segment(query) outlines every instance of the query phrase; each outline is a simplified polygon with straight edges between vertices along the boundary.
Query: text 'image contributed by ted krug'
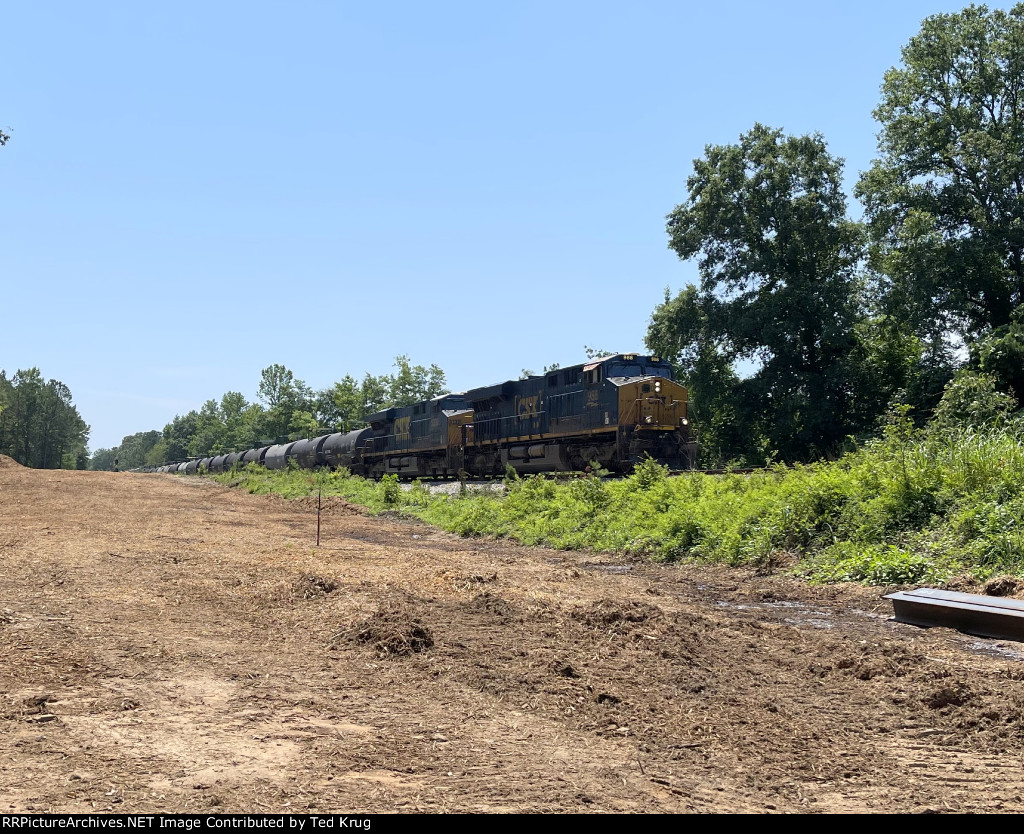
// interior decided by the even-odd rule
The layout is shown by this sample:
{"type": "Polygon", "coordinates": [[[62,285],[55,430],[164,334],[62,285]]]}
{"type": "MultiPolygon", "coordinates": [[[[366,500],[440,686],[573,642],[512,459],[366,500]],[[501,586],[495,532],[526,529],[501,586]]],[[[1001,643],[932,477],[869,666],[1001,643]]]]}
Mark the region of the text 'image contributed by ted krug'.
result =
{"type": "Polygon", "coordinates": [[[193,831],[276,830],[298,832],[310,832],[318,830],[342,831],[347,830],[366,832],[377,828],[382,818],[378,815],[301,814],[287,815],[258,814],[190,815],[183,814],[151,815],[121,815],[51,814],[17,815],[0,815],[0,829],[17,830],[47,829],[56,830],[92,830],[107,829],[178,830],[193,831]]]}

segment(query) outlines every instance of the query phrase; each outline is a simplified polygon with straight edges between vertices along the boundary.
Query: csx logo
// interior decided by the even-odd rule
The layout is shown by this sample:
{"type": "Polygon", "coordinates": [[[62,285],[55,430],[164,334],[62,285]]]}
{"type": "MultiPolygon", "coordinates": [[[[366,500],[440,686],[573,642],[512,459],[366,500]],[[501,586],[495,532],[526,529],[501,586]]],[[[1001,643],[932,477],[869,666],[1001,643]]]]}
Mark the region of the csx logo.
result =
{"type": "Polygon", "coordinates": [[[396,440],[403,441],[408,441],[410,438],[410,429],[411,417],[408,416],[395,419],[395,434],[396,440]]]}
{"type": "Polygon", "coordinates": [[[527,419],[536,418],[539,413],[539,395],[531,396],[516,396],[515,407],[516,415],[521,419],[527,419]]]}
{"type": "Polygon", "coordinates": [[[599,391],[595,390],[587,391],[587,401],[586,403],[587,407],[594,407],[598,406],[599,391]]]}

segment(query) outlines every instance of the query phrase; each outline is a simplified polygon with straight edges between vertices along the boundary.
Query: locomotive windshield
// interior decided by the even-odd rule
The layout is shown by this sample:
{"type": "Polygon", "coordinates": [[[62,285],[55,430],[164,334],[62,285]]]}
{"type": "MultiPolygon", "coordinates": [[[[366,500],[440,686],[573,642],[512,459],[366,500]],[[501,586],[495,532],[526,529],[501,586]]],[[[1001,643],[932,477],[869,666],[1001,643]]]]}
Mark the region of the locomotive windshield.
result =
{"type": "Polygon", "coordinates": [[[606,372],[606,377],[632,377],[655,376],[672,379],[672,372],[667,363],[659,362],[647,362],[636,361],[632,362],[621,362],[611,363],[606,372]]]}

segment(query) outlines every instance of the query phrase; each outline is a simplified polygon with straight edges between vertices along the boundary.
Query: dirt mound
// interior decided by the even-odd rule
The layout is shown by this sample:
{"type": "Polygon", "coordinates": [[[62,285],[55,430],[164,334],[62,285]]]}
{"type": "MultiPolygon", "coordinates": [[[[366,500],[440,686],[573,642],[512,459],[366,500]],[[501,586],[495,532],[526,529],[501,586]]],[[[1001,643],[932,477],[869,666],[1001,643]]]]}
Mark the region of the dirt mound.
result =
{"type": "Polygon", "coordinates": [[[14,468],[25,469],[22,465],[8,456],[0,454],[0,470],[10,468],[14,468]]]}
{"type": "Polygon", "coordinates": [[[515,620],[519,614],[517,608],[504,599],[489,592],[484,592],[473,598],[465,607],[467,611],[489,614],[503,624],[515,620]]]}
{"type": "Polygon", "coordinates": [[[313,574],[305,574],[298,579],[293,583],[292,588],[296,595],[306,599],[313,599],[325,596],[335,591],[338,587],[338,583],[330,579],[313,574]]]}
{"type": "Polygon", "coordinates": [[[923,702],[929,709],[939,709],[950,706],[957,707],[963,706],[976,697],[969,685],[962,681],[957,681],[949,685],[945,685],[921,698],[923,702]]]}
{"type": "Polygon", "coordinates": [[[403,606],[381,610],[343,632],[341,638],[347,642],[371,646],[379,659],[388,659],[408,656],[426,651],[434,646],[434,638],[432,630],[413,612],[403,606]]]}
{"type": "Polygon", "coordinates": [[[1011,597],[1016,596],[1024,590],[1024,581],[1012,576],[1000,576],[990,580],[984,585],[983,594],[999,597],[1011,597]]]}
{"type": "MultiPolygon", "coordinates": [[[[351,503],[339,496],[322,497],[320,502],[321,514],[326,515],[366,515],[366,509],[351,503]]],[[[316,512],[317,506],[317,496],[306,496],[298,499],[285,499],[289,506],[298,507],[316,512]]]]}
{"type": "Polygon", "coordinates": [[[577,609],[571,613],[574,618],[592,627],[606,627],[615,626],[623,628],[653,620],[660,621],[664,619],[663,611],[656,606],[638,601],[617,601],[609,599],[603,599],[589,606],[577,609]]]}

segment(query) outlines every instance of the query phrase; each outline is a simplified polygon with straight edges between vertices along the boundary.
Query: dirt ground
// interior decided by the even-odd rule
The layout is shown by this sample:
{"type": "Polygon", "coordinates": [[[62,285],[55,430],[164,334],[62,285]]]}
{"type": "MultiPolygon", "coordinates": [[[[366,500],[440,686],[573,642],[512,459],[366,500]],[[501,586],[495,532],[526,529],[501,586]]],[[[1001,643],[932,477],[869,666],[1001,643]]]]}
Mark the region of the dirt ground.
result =
{"type": "Polygon", "coordinates": [[[340,500],[328,503],[317,549],[315,503],[246,495],[202,479],[156,474],[32,471],[0,457],[0,812],[701,812],[1024,812],[1024,645],[896,624],[882,588],[808,586],[783,576],[694,566],[657,566],[604,555],[525,548],[498,541],[465,540],[402,519],[369,517],[340,500]]]}

